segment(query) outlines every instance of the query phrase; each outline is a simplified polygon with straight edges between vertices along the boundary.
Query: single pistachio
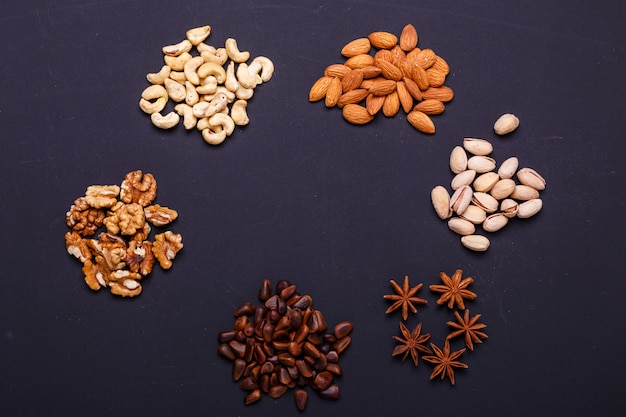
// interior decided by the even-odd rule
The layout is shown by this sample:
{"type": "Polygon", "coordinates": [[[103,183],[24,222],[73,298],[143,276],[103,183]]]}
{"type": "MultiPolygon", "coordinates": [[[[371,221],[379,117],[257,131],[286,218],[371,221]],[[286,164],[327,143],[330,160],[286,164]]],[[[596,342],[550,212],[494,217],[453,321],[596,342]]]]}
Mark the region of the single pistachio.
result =
{"type": "Polygon", "coordinates": [[[517,215],[519,208],[519,203],[513,199],[507,198],[500,203],[500,210],[506,217],[511,218],[515,217],[517,215]]]}
{"type": "Polygon", "coordinates": [[[468,152],[474,155],[485,156],[489,154],[493,151],[493,145],[488,141],[483,139],[471,138],[464,138],[463,145],[464,149],[468,152]]]}
{"type": "Polygon", "coordinates": [[[449,229],[458,234],[463,236],[470,235],[475,233],[475,225],[469,221],[458,217],[454,217],[448,220],[448,225],[449,229]]]}
{"type": "Polygon", "coordinates": [[[475,179],[473,183],[473,187],[475,191],[483,192],[487,192],[491,190],[500,179],[500,178],[496,172],[490,171],[492,172],[487,172],[480,175],[475,179]]]}
{"type": "Polygon", "coordinates": [[[507,113],[500,116],[494,124],[494,130],[496,134],[501,135],[505,135],[512,132],[518,128],[519,124],[519,119],[513,114],[507,113]]]}
{"type": "Polygon", "coordinates": [[[471,202],[473,192],[470,186],[462,186],[455,191],[450,199],[450,209],[460,215],[465,211],[471,202]]]}
{"type": "Polygon", "coordinates": [[[522,218],[528,218],[533,216],[539,212],[542,208],[542,200],[538,198],[532,199],[519,204],[518,212],[517,213],[517,217],[522,218]]]}
{"type": "Polygon", "coordinates": [[[467,248],[474,251],[486,251],[489,247],[490,243],[489,239],[482,235],[478,235],[472,234],[474,235],[461,236],[461,243],[467,248]]]}
{"type": "Polygon", "coordinates": [[[469,158],[467,162],[467,169],[471,169],[476,171],[478,173],[484,173],[492,171],[495,169],[496,163],[494,159],[486,156],[477,155],[469,158]]]}
{"type": "Polygon", "coordinates": [[[469,185],[473,182],[476,176],[476,171],[472,170],[466,170],[454,176],[451,182],[451,186],[452,190],[456,190],[462,186],[469,185]]]}
{"type": "Polygon", "coordinates": [[[529,186],[538,190],[544,190],[546,186],[546,182],[544,178],[533,169],[529,168],[521,168],[517,173],[517,178],[521,184],[529,186]]]}
{"type": "Polygon", "coordinates": [[[510,157],[503,162],[497,172],[501,179],[509,179],[513,177],[517,171],[519,162],[517,157],[510,157]]]}
{"type": "Polygon", "coordinates": [[[473,192],[472,203],[473,204],[482,209],[487,213],[493,213],[498,209],[499,205],[498,201],[491,195],[484,192],[473,192]]]}
{"type": "Polygon", "coordinates": [[[502,179],[497,182],[490,191],[490,194],[497,200],[501,200],[506,198],[510,196],[515,189],[516,184],[514,180],[509,178],[507,179],[502,179]]]}
{"type": "Polygon", "coordinates": [[[431,198],[433,206],[438,216],[442,219],[446,219],[450,217],[452,213],[451,209],[450,200],[450,196],[448,192],[444,187],[439,185],[434,188],[431,192],[431,198]]]}
{"type": "Polygon", "coordinates": [[[459,146],[455,146],[450,155],[450,167],[453,173],[458,174],[466,170],[467,168],[467,161],[468,163],[467,155],[463,147],[459,146]]]}
{"type": "Polygon", "coordinates": [[[511,193],[510,197],[516,200],[528,200],[535,199],[539,198],[539,191],[532,187],[525,185],[516,185],[515,190],[511,193]]]}
{"type": "Polygon", "coordinates": [[[483,223],[482,222],[482,227],[484,231],[489,232],[495,232],[503,228],[508,222],[508,218],[505,214],[501,213],[494,213],[487,217],[483,223]]]}
{"type": "Polygon", "coordinates": [[[470,204],[459,216],[463,219],[467,220],[472,223],[477,225],[483,223],[486,218],[486,212],[481,208],[475,205],[470,204]]]}

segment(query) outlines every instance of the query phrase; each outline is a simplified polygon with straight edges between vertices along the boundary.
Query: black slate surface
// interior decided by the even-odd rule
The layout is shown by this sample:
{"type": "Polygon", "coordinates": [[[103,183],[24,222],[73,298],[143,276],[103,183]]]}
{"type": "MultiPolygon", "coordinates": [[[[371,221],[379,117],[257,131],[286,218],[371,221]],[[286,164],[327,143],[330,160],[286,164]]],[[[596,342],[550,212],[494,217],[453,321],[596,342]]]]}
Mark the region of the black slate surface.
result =
{"type": "Polygon", "coordinates": [[[342,356],[341,399],[333,403],[311,396],[305,415],[402,415],[623,416],[626,388],[621,350],[625,345],[623,176],[625,9],[623,2],[487,1],[472,5],[461,1],[336,1],[200,2],[63,0],[54,2],[28,1],[4,5],[0,23],[0,127],[3,141],[0,188],[3,268],[0,283],[0,416],[86,415],[221,416],[298,415],[291,393],[276,401],[265,397],[254,406],[243,406],[244,393],[230,378],[230,363],[217,355],[216,333],[233,325],[232,311],[245,300],[254,300],[262,279],[289,279],[312,298],[331,324],[350,319],[355,325],[352,344],[342,356]],[[153,173],[159,183],[158,202],[179,210],[180,216],[171,229],[183,235],[185,247],[167,273],[156,268],[137,299],[118,299],[105,290],[94,293],[83,282],[79,263],[64,251],[65,212],[90,184],[120,184],[126,172],[137,169],[153,173]],[[431,137],[416,132],[401,115],[389,120],[381,116],[365,127],[344,123],[339,110],[307,102],[309,88],[328,64],[344,61],[338,52],[345,43],[379,29],[398,34],[407,22],[418,28],[421,46],[435,49],[452,67],[447,83],[456,93],[444,114],[435,118],[437,133],[431,137]],[[205,144],[197,131],[157,131],[137,106],[147,73],[161,68],[161,46],[180,41],[188,28],[208,24],[213,27],[209,43],[217,45],[236,37],[242,50],[272,58],[277,68],[273,79],[258,88],[247,109],[252,122],[217,148],[205,144]],[[497,161],[514,155],[547,178],[543,212],[528,221],[515,221],[492,237],[492,247],[484,255],[467,251],[432,210],[429,194],[434,185],[449,183],[448,153],[467,136],[492,140],[497,161]],[[472,313],[480,313],[490,339],[462,357],[470,368],[457,374],[456,385],[428,379],[432,366],[422,361],[417,368],[391,356],[400,315],[384,315],[390,279],[425,283],[420,295],[430,302],[407,320],[410,328],[420,321],[440,344],[452,313],[435,305],[435,296],[425,288],[456,268],[473,277],[478,299],[468,304],[472,313]],[[493,135],[492,122],[505,111],[519,115],[521,127],[504,139],[493,135]]]}

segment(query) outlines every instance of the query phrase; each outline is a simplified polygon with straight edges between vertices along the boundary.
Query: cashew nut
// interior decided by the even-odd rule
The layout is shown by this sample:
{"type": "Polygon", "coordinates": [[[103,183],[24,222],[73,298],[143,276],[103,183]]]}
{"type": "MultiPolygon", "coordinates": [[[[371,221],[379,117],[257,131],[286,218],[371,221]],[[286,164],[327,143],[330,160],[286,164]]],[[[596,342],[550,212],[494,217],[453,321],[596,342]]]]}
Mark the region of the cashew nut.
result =
{"type": "Polygon", "coordinates": [[[216,63],[220,65],[224,65],[228,59],[228,55],[225,48],[218,48],[213,52],[207,51],[201,52],[200,56],[201,55],[205,62],[212,62],[216,63]]]}
{"type": "Polygon", "coordinates": [[[226,96],[228,100],[228,104],[235,100],[236,97],[235,94],[227,89],[222,85],[218,86],[217,85],[216,92],[213,94],[208,94],[203,96],[203,99],[207,101],[212,101],[217,95],[222,94],[226,96]]]}
{"type": "Polygon", "coordinates": [[[165,64],[169,66],[172,70],[177,71],[183,71],[185,62],[192,58],[192,55],[187,52],[184,52],[179,55],[175,57],[166,55],[164,57],[165,64]]]}
{"type": "Polygon", "coordinates": [[[141,109],[146,113],[151,114],[159,112],[166,106],[168,99],[168,94],[165,88],[161,85],[151,85],[144,90],[141,95],[140,103],[139,104],[141,109]]]}
{"type": "Polygon", "coordinates": [[[226,108],[229,102],[225,94],[221,93],[217,93],[211,101],[201,101],[192,107],[194,116],[201,118],[202,117],[209,117],[221,111],[226,108]]]}
{"type": "Polygon", "coordinates": [[[213,53],[215,53],[216,49],[214,46],[206,44],[207,43],[202,42],[196,46],[197,51],[201,54],[203,52],[207,51],[213,53]]]}
{"type": "Polygon", "coordinates": [[[209,123],[209,118],[207,117],[202,117],[204,118],[199,118],[196,125],[196,128],[201,131],[205,130],[210,128],[209,123]]]}
{"type": "Polygon", "coordinates": [[[233,119],[227,114],[223,113],[217,113],[209,118],[209,125],[211,130],[216,131],[225,131],[227,136],[229,136],[233,133],[235,126],[233,119]]]}
{"type": "Polygon", "coordinates": [[[206,101],[201,101],[192,106],[192,110],[193,114],[195,117],[200,118],[205,117],[204,115],[207,110],[208,110],[210,103],[206,101]]]}
{"type": "Polygon", "coordinates": [[[200,100],[198,92],[197,93],[196,88],[191,82],[187,81],[185,83],[186,94],[185,99],[185,103],[191,106],[195,104],[200,100]]]}
{"type": "Polygon", "coordinates": [[[182,71],[171,71],[170,74],[169,78],[170,78],[173,80],[182,84],[186,81],[186,77],[182,71]]]}
{"type": "Polygon", "coordinates": [[[247,101],[241,99],[234,102],[231,108],[230,116],[233,121],[235,125],[241,126],[245,126],[249,123],[249,119],[246,111],[247,105],[247,101]]]}
{"type": "Polygon", "coordinates": [[[151,73],[147,74],[146,79],[152,84],[163,84],[164,80],[170,76],[171,69],[168,65],[163,65],[159,72],[155,73],[151,73]]]}
{"type": "Polygon", "coordinates": [[[246,62],[250,57],[250,53],[246,51],[245,52],[239,51],[236,39],[228,38],[225,42],[225,48],[228,56],[233,62],[239,63],[246,62]]]}
{"type": "Polygon", "coordinates": [[[239,88],[239,84],[235,75],[235,64],[232,60],[228,66],[226,72],[225,84],[224,85],[228,90],[234,92],[239,88]]]}
{"type": "Polygon", "coordinates": [[[237,99],[249,100],[253,96],[254,92],[254,88],[245,88],[240,85],[238,89],[235,91],[235,95],[237,99]]]}
{"type": "Polygon", "coordinates": [[[162,52],[166,55],[173,56],[177,56],[185,52],[189,52],[192,48],[192,44],[189,40],[185,39],[177,44],[165,46],[162,48],[162,52]]]}
{"type": "Polygon", "coordinates": [[[181,84],[167,77],[164,81],[165,88],[169,96],[172,100],[176,102],[180,102],[184,100],[186,95],[186,91],[185,87],[181,84]]]}
{"type": "Polygon", "coordinates": [[[177,115],[183,116],[183,125],[186,130],[189,130],[195,127],[197,123],[197,119],[193,112],[192,107],[183,103],[181,103],[175,106],[175,111],[179,114],[177,115]]]}
{"type": "Polygon", "coordinates": [[[214,62],[206,62],[200,66],[197,70],[197,74],[200,79],[202,79],[212,75],[215,77],[218,84],[222,84],[225,81],[226,75],[224,68],[221,65],[214,62]]]}
{"type": "Polygon", "coordinates": [[[197,56],[185,62],[184,69],[185,78],[193,84],[196,85],[200,84],[199,77],[197,73],[197,69],[204,63],[203,57],[197,56]]]}
{"type": "Polygon", "coordinates": [[[226,132],[223,130],[219,132],[215,132],[208,128],[202,130],[202,136],[204,140],[208,143],[212,145],[218,145],[222,143],[225,139],[226,137],[226,132]]]}
{"type": "Polygon", "coordinates": [[[190,29],[186,32],[186,36],[189,41],[194,45],[198,45],[205,40],[209,36],[211,31],[211,27],[207,25],[207,26],[198,27],[196,28],[190,29]]]}
{"type": "Polygon", "coordinates": [[[268,58],[263,56],[259,56],[254,58],[249,67],[249,71],[254,74],[258,74],[260,70],[261,72],[260,76],[263,82],[266,82],[270,80],[273,74],[274,70],[274,65],[272,61],[268,58]]]}
{"type": "Polygon", "coordinates": [[[240,85],[246,88],[253,88],[257,85],[257,81],[256,74],[251,73],[248,69],[248,65],[245,63],[239,63],[236,74],[240,85]]]}
{"type": "Polygon", "coordinates": [[[171,112],[164,116],[159,112],[151,114],[151,120],[154,125],[159,128],[164,129],[168,129],[172,128],[177,125],[180,119],[179,115],[175,112],[171,112]]]}
{"type": "Polygon", "coordinates": [[[217,90],[217,79],[213,76],[209,76],[201,80],[201,85],[200,85],[196,87],[196,91],[200,94],[214,94],[217,90]]]}

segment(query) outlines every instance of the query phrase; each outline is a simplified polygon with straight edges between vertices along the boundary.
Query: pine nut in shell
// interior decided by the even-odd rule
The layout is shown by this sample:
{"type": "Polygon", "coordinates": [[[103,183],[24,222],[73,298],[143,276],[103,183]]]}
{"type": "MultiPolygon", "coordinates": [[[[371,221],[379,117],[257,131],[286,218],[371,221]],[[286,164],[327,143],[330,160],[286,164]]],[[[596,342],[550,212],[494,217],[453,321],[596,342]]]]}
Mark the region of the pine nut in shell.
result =
{"type": "Polygon", "coordinates": [[[472,234],[474,235],[469,235],[461,237],[461,242],[463,246],[471,250],[480,252],[485,251],[489,248],[490,242],[488,238],[482,235],[472,234]]]}
{"type": "Polygon", "coordinates": [[[517,217],[522,218],[528,218],[533,216],[539,212],[542,208],[542,200],[538,198],[532,199],[524,202],[519,205],[517,213],[517,217]]]}

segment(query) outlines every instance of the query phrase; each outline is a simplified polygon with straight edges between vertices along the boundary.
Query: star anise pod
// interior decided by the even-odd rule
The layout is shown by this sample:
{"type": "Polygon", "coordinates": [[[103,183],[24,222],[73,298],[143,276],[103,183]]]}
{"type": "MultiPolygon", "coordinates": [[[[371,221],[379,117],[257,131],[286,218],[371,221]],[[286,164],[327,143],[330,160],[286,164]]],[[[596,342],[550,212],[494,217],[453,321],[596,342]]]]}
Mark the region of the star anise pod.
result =
{"type": "Polygon", "coordinates": [[[469,366],[457,360],[466,350],[465,348],[451,353],[450,348],[449,340],[446,339],[442,350],[431,342],[431,346],[435,355],[423,356],[423,360],[435,364],[435,367],[430,377],[431,380],[440,375],[442,380],[447,376],[450,380],[451,384],[455,385],[454,374],[454,368],[461,368],[465,369],[469,366]]]}
{"type": "Polygon", "coordinates": [[[409,309],[414,313],[418,312],[414,304],[426,304],[427,300],[414,296],[424,284],[421,283],[410,289],[408,276],[405,276],[402,289],[394,280],[390,280],[390,283],[396,293],[397,294],[384,295],[384,298],[395,302],[386,310],[387,314],[401,308],[403,321],[408,319],[408,311],[409,309]]]}
{"type": "Polygon", "coordinates": [[[453,308],[455,303],[459,309],[465,310],[464,299],[473,300],[478,296],[475,293],[466,289],[470,284],[474,282],[473,278],[469,277],[462,279],[462,270],[456,270],[452,277],[443,272],[440,273],[440,278],[445,285],[430,285],[431,291],[443,293],[437,301],[438,306],[447,302],[448,308],[453,308]]]}
{"type": "Polygon", "coordinates": [[[405,361],[409,352],[416,367],[418,364],[418,353],[427,354],[431,354],[432,352],[428,347],[424,345],[430,338],[430,334],[421,335],[421,329],[422,325],[421,321],[411,333],[406,326],[400,321],[400,329],[405,339],[403,339],[397,336],[392,336],[396,341],[401,342],[394,349],[391,356],[395,356],[403,354],[402,361],[405,361]]]}
{"type": "Polygon", "coordinates": [[[481,339],[488,338],[487,334],[479,330],[484,329],[486,325],[482,323],[477,323],[481,316],[482,315],[477,314],[470,319],[470,313],[468,308],[464,313],[464,318],[456,311],[454,312],[457,322],[448,321],[446,324],[457,330],[451,332],[447,337],[448,340],[461,335],[464,335],[465,343],[468,348],[473,351],[473,343],[482,343],[481,339]]]}

